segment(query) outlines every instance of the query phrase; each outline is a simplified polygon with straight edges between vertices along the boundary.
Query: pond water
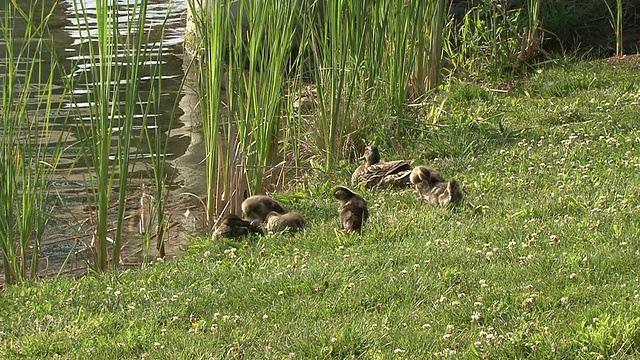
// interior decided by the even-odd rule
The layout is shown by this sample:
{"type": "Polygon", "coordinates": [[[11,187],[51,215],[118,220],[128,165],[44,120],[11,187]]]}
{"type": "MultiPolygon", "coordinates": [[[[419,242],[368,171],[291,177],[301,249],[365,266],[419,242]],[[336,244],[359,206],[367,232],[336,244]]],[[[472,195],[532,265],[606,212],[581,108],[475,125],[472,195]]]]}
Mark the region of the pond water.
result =
{"type": "MultiPolygon", "coordinates": [[[[49,24],[53,49],[64,70],[58,73],[54,83],[60,90],[69,84],[69,77],[73,78],[73,88],[66,91],[72,96],[60,96],[59,111],[47,114],[51,125],[65,135],[65,150],[58,169],[50,182],[53,191],[51,210],[55,217],[49,222],[42,250],[41,275],[48,276],[59,272],[80,271],[85,268],[86,244],[90,243],[95,218],[94,205],[89,199],[92,193],[89,173],[79,152],[83,135],[82,124],[88,124],[90,98],[87,94],[95,75],[88,53],[87,34],[78,30],[87,26],[92,35],[96,37],[96,2],[87,0],[44,0],[46,8],[56,4],[54,15],[49,24]],[[66,118],[70,111],[74,116],[66,118]]],[[[147,99],[150,90],[152,67],[158,64],[162,67],[161,92],[156,112],[149,114],[161,137],[169,136],[167,157],[169,161],[171,178],[168,195],[170,232],[165,242],[168,259],[176,254],[185,243],[186,235],[202,231],[202,204],[197,198],[204,193],[205,182],[203,168],[204,148],[201,144],[201,117],[193,111],[197,103],[194,81],[180,89],[186,66],[183,57],[183,44],[188,0],[149,0],[145,28],[149,35],[150,52],[157,54],[146,64],[140,89],[140,99],[147,99]]],[[[131,190],[128,195],[122,264],[135,266],[140,264],[144,237],[139,231],[141,188],[152,185],[149,152],[145,143],[135,139],[132,143],[132,152],[136,154],[129,176],[131,190]]],[[[127,32],[127,1],[122,1],[118,9],[121,33],[127,32]]],[[[143,127],[141,106],[133,106],[140,110],[133,129],[143,127]]],[[[0,57],[4,57],[6,46],[0,42],[0,57]]],[[[18,0],[18,4],[28,7],[33,2],[18,0]]],[[[154,257],[154,239],[152,241],[150,257],[154,257]]],[[[19,22],[13,31],[21,33],[19,22]]]]}

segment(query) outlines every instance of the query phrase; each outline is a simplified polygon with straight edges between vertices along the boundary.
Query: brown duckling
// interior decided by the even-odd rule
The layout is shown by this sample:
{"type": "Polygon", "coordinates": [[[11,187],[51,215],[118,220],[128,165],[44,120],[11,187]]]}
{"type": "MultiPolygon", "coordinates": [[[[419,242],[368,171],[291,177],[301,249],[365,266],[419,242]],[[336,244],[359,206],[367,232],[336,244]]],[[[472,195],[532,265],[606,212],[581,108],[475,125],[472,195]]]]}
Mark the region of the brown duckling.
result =
{"type": "Polygon", "coordinates": [[[292,232],[296,232],[304,228],[305,224],[303,217],[300,213],[294,211],[281,214],[275,211],[269,212],[266,217],[266,228],[268,231],[273,233],[287,231],[292,232]]]}
{"type": "Polygon", "coordinates": [[[254,195],[244,200],[241,206],[244,218],[254,224],[259,225],[263,224],[266,220],[269,213],[272,211],[283,215],[286,211],[280,203],[274,199],[266,195],[254,195]]]}
{"type": "Polygon", "coordinates": [[[343,186],[334,187],[333,196],[342,202],[342,203],[339,209],[342,228],[348,233],[353,232],[360,232],[364,223],[368,219],[369,215],[367,204],[362,196],[343,186]]]}
{"type": "Polygon", "coordinates": [[[412,168],[406,161],[400,160],[385,162],[380,162],[380,155],[378,147],[374,145],[367,145],[363,157],[365,163],[359,166],[352,175],[351,182],[353,186],[359,186],[363,185],[367,188],[390,186],[406,186],[410,184],[409,178],[412,168]]]}
{"type": "Polygon", "coordinates": [[[426,166],[418,166],[412,170],[410,177],[411,181],[415,186],[420,196],[421,200],[426,200],[433,205],[447,205],[451,204],[456,205],[460,203],[462,199],[462,192],[459,185],[456,180],[445,181],[441,174],[435,170],[426,166]]]}
{"type": "Polygon", "coordinates": [[[233,214],[227,214],[219,221],[212,235],[212,239],[219,239],[223,238],[236,239],[246,236],[253,233],[261,235],[264,235],[262,229],[248,221],[244,220],[238,216],[233,214]]]}

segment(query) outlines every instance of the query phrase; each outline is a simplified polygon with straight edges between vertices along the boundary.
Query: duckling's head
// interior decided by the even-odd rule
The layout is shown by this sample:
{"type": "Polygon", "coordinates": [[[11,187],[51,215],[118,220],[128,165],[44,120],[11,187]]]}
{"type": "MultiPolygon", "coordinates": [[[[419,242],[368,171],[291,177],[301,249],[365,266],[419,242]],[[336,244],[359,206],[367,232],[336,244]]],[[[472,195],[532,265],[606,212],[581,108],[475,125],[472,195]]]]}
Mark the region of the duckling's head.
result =
{"type": "Polygon", "coordinates": [[[228,238],[233,239],[242,237],[253,233],[261,235],[265,234],[260,228],[249,222],[242,219],[238,216],[233,214],[227,214],[221,219],[219,221],[212,235],[214,239],[228,238]]]}
{"type": "Polygon", "coordinates": [[[367,165],[372,165],[380,162],[380,155],[378,147],[374,145],[369,145],[365,147],[365,150],[363,158],[366,162],[367,165]]]}
{"type": "Polygon", "coordinates": [[[353,191],[352,191],[348,188],[344,186],[336,186],[333,191],[333,194],[335,198],[344,202],[348,201],[350,199],[355,195],[353,191]]]}
{"type": "Polygon", "coordinates": [[[275,211],[271,211],[266,215],[265,220],[266,221],[268,222],[270,218],[275,217],[281,216],[279,215],[281,214],[275,211]]]}
{"type": "Polygon", "coordinates": [[[421,165],[422,166],[418,166],[413,169],[410,175],[410,181],[414,184],[418,184],[430,178],[430,175],[427,168],[426,167],[421,165]]]}

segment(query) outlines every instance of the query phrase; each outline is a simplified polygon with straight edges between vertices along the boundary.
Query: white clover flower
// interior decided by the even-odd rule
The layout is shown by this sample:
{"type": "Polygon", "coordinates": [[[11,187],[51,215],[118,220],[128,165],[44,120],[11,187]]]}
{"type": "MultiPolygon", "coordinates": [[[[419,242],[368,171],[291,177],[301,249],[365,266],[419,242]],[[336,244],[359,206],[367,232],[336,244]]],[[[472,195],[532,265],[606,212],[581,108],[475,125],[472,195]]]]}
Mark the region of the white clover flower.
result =
{"type": "Polygon", "coordinates": [[[452,324],[448,325],[447,325],[446,329],[448,333],[454,332],[452,331],[455,329],[454,325],[450,325],[452,324]]]}

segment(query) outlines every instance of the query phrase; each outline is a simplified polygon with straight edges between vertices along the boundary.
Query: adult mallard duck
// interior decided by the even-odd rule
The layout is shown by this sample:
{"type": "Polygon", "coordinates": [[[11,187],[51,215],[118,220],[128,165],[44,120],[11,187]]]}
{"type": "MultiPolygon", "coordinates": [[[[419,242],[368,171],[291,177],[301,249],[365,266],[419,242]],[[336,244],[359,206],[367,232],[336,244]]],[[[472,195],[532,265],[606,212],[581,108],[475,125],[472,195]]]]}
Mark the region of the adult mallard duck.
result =
{"type": "Polygon", "coordinates": [[[363,185],[367,188],[390,186],[405,186],[410,185],[409,179],[412,168],[410,164],[402,160],[398,160],[386,162],[380,162],[380,155],[378,147],[374,145],[367,145],[363,157],[365,163],[359,166],[353,173],[351,179],[352,186],[359,186],[363,185]]]}
{"type": "Polygon", "coordinates": [[[269,232],[273,233],[286,231],[291,232],[296,232],[303,229],[305,225],[303,217],[300,213],[293,211],[283,214],[273,211],[266,215],[266,228],[269,232]]]}
{"type": "Polygon", "coordinates": [[[241,207],[244,219],[249,221],[256,225],[262,225],[267,219],[267,215],[271,212],[282,214],[287,213],[280,203],[274,199],[266,195],[254,195],[244,200],[241,207]]]}
{"type": "Polygon", "coordinates": [[[342,228],[348,233],[353,232],[361,232],[362,227],[369,217],[369,213],[367,203],[362,196],[343,186],[334,187],[333,196],[342,202],[342,203],[339,209],[342,228]]]}
{"type": "Polygon", "coordinates": [[[264,235],[262,229],[248,221],[244,220],[238,216],[233,214],[227,214],[219,221],[212,235],[212,239],[219,239],[223,238],[236,239],[246,236],[253,233],[261,235],[264,235]]]}
{"type": "Polygon", "coordinates": [[[433,205],[437,206],[452,205],[456,205],[460,203],[463,197],[461,189],[457,181],[453,180],[446,181],[437,171],[426,166],[418,166],[412,170],[410,177],[411,182],[414,184],[420,196],[421,200],[426,200],[433,205]]]}

